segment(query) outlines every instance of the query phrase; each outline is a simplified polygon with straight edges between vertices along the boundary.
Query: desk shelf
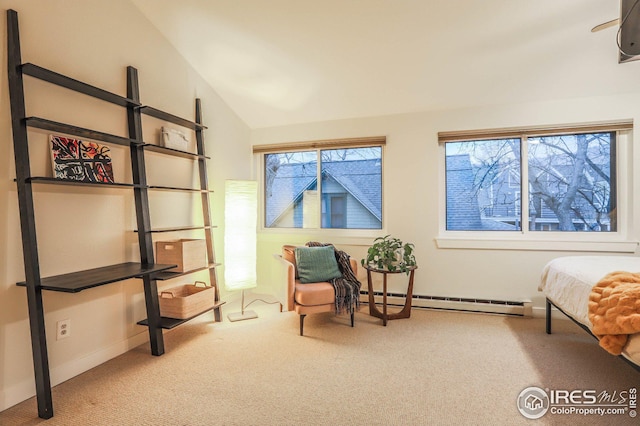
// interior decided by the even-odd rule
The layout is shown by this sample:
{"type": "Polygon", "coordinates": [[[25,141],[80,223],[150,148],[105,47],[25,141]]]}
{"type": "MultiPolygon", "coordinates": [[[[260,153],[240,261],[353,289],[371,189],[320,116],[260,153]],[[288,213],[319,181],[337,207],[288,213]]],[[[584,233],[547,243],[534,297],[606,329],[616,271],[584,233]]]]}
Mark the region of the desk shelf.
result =
{"type": "MultiPolygon", "coordinates": [[[[47,277],[42,277],[40,287],[44,290],[73,293],[92,288],[132,278],[138,278],[160,272],[175,267],[175,265],[156,264],[148,265],[144,265],[140,263],[128,262],[113,265],[47,277]]],[[[26,281],[17,283],[18,286],[26,287],[26,281]]]]}

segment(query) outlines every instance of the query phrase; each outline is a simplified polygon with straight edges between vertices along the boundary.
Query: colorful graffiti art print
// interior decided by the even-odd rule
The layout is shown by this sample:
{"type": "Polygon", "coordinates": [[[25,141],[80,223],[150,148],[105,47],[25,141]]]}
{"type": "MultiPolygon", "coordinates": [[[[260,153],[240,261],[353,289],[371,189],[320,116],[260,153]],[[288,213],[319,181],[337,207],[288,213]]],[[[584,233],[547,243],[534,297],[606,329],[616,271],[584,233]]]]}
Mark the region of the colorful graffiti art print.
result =
{"type": "Polygon", "coordinates": [[[53,169],[54,177],[57,179],[70,180],[84,182],[114,183],[112,164],[110,154],[110,147],[92,142],[86,142],[78,139],[54,135],[50,135],[53,169]]]}

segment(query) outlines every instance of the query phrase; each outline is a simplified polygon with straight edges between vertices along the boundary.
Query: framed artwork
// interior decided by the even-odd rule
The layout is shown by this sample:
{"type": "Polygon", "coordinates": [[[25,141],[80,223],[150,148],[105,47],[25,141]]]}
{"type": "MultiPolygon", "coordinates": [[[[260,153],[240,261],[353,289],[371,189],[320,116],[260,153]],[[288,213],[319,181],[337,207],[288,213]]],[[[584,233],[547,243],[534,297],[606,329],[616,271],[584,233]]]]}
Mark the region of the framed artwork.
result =
{"type": "Polygon", "coordinates": [[[113,171],[109,147],[93,142],[87,142],[74,138],[56,135],[50,135],[53,172],[55,178],[59,179],[86,182],[114,183],[113,171]]]}

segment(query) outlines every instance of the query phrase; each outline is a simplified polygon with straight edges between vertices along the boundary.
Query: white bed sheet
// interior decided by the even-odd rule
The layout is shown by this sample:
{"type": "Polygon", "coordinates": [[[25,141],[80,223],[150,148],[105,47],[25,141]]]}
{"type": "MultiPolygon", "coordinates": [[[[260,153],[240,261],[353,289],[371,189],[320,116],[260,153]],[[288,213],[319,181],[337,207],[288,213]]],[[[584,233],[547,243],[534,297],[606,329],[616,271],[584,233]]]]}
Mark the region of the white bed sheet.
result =
{"type": "MultiPolygon", "coordinates": [[[[590,293],[593,286],[608,273],[616,271],[640,272],[640,257],[626,256],[568,256],[554,259],[543,268],[539,290],[543,292],[548,299],[560,308],[573,319],[591,329],[592,325],[588,317],[588,302],[590,293]]],[[[640,366],[640,333],[632,334],[623,350],[622,355],[640,366]]]]}

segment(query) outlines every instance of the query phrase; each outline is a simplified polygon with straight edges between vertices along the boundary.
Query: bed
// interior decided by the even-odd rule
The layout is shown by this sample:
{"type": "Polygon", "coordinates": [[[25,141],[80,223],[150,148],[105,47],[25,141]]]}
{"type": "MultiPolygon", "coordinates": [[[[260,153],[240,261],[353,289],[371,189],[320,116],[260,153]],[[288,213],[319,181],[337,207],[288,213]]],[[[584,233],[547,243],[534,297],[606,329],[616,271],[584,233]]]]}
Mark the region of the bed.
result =
{"type": "MultiPolygon", "coordinates": [[[[607,274],[616,271],[640,272],[640,257],[626,256],[568,256],[554,259],[543,268],[539,290],[546,296],[546,333],[551,334],[551,306],[554,306],[588,332],[593,335],[593,326],[589,318],[589,297],[593,287],[607,274]]],[[[636,369],[640,372],[640,332],[629,335],[620,355],[636,369]]]]}

